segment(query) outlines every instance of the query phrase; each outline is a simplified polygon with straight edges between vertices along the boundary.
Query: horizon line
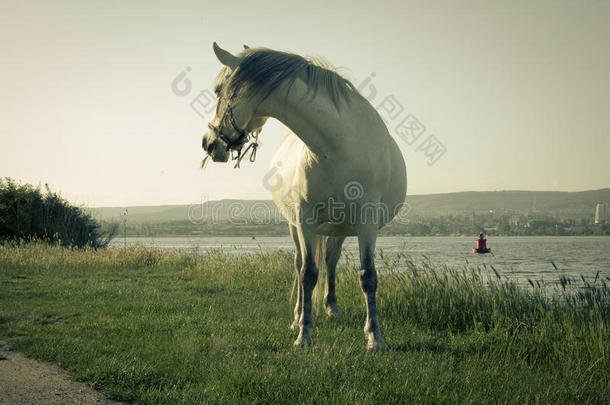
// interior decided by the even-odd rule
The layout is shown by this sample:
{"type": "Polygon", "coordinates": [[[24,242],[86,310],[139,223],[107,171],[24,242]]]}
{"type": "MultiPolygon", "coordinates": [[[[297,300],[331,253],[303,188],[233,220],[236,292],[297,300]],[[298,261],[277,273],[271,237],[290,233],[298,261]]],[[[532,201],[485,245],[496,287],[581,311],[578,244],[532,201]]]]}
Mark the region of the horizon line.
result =
{"type": "MultiPolygon", "coordinates": [[[[451,192],[439,193],[415,194],[407,194],[405,199],[415,196],[432,196],[467,193],[491,193],[514,192],[546,193],[580,193],[610,190],[610,187],[604,187],[604,188],[575,191],[531,190],[491,190],[481,191],[471,190],[451,192]]],[[[140,205],[107,205],[98,207],[85,205],[86,208],[94,209],[111,208],[149,207],[172,206],[180,206],[191,205],[194,203],[170,203],[166,204],[154,204],[148,205],[144,204],[140,205]]],[[[231,198],[222,198],[220,199],[210,200],[206,202],[234,201],[274,201],[271,199],[253,199],[231,198]]]]}

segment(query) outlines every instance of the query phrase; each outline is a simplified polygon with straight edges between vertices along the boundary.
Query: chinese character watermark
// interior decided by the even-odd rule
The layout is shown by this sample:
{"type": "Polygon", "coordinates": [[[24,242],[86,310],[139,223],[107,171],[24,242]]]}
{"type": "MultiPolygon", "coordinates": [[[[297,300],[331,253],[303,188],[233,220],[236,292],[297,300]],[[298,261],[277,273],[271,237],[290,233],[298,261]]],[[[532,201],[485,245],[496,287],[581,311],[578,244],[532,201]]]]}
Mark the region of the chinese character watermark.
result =
{"type": "MultiPolygon", "coordinates": [[[[415,146],[414,152],[421,152],[427,159],[427,165],[433,166],[447,152],[447,148],[435,135],[429,134],[424,138],[423,136],[426,132],[426,127],[411,113],[407,112],[403,104],[392,94],[386,96],[379,103],[375,103],[379,92],[373,82],[377,74],[373,72],[364,79],[356,88],[376,109],[389,130],[394,134],[407,146],[415,146]]],[[[189,103],[192,110],[204,120],[208,119],[210,114],[215,110],[217,102],[216,98],[212,91],[208,88],[199,91],[189,103]]],[[[192,68],[188,66],[171,81],[171,90],[177,97],[185,97],[191,95],[194,86],[188,76],[192,68]]]]}
{"type": "MultiPolygon", "coordinates": [[[[216,97],[210,89],[206,88],[198,92],[194,99],[189,102],[191,109],[204,120],[208,119],[210,113],[211,113],[215,110],[217,102],[216,97]]],[[[171,81],[171,89],[172,93],[179,97],[185,97],[191,94],[193,87],[191,80],[187,76],[193,70],[189,65],[171,81]]]]}
{"type": "Polygon", "coordinates": [[[446,153],[447,149],[437,137],[431,134],[421,140],[422,136],[426,131],[426,127],[411,113],[405,112],[405,108],[393,94],[386,96],[378,104],[374,104],[378,94],[376,86],[372,83],[377,74],[374,71],[357,86],[357,89],[377,110],[387,127],[391,131],[408,146],[412,146],[416,144],[415,152],[422,152],[427,159],[427,164],[432,166],[446,153]]]}

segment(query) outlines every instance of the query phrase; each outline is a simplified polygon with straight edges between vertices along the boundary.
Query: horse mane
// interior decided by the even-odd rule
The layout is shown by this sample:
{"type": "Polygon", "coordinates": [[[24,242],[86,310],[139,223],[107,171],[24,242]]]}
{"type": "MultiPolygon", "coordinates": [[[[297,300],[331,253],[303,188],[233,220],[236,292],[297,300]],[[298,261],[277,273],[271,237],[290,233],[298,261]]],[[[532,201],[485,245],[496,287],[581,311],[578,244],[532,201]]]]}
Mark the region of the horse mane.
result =
{"type": "Polygon", "coordinates": [[[335,107],[339,110],[341,102],[349,103],[350,96],[362,97],[353,84],[347,79],[338,74],[332,65],[320,58],[306,58],[299,55],[263,48],[249,48],[236,55],[242,59],[240,63],[226,83],[221,83],[227,72],[227,67],[223,68],[219,74],[215,86],[220,85],[224,94],[234,98],[249,97],[259,97],[263,100],[282,85],[287,84],[289,88],[298,78],[303,79],[308,86],[313,99],[321,89],[326,91],[330,97],[335,107]]]}

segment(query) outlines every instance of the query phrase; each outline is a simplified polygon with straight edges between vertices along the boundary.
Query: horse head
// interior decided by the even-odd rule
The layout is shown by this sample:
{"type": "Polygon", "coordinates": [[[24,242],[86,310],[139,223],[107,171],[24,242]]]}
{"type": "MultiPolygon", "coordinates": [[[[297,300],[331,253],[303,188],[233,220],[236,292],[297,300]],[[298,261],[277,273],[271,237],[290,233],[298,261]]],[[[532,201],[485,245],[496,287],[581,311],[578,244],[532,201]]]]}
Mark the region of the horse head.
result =
{"type": "MultiPolygon", "coordinates": [[[[208,124],[208,129],[202,140],[202,147],[214,162],[227,162],[232,150],[240,157],[244,145],[250,140],[250,133],[259,133],[268,118],[255,116],[256,103],[253,99],[244,97],[238,86],[230,84],[244,57],[243,53],[236,56],[218,46],[215,42],[213,48],[218,59],[223,65],[214,84],[214,91],[217,97],[217,104],[214,117],[208,124]]],[[[249,48],[245,46],[244,52],[248,52],[249,48]]]]}

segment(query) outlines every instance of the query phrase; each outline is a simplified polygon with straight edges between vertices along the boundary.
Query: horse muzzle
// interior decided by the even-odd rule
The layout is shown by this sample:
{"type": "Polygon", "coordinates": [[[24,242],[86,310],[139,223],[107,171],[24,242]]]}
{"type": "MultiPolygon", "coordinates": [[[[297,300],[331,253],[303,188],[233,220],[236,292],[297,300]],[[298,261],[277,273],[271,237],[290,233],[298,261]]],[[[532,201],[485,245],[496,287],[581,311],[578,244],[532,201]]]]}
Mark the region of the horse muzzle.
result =
{"type": "Polygon", "coordinates": [[[214,162],[227,162],[229,159],[229,153],[226,149],[226,145],[222,142],[217,139],[210,140],[210,138],[207,133],[202,139],[202,147],[205,152],[211,157],[214,162]]]}

